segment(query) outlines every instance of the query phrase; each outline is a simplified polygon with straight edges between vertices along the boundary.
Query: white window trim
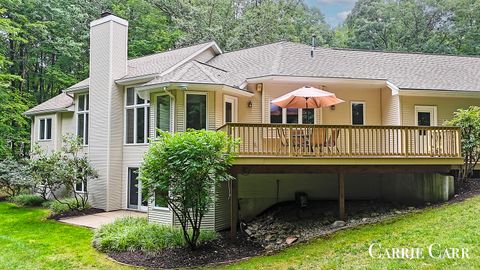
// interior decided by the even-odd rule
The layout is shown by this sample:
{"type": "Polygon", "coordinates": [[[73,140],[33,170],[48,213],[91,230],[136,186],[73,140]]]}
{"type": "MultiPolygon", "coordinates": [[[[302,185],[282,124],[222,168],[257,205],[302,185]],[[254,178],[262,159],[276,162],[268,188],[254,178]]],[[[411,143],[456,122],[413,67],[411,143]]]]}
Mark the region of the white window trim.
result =
{"type": "MultiPolygon", "coordinates": [[[[287,108],[282,108],[282,123],[280,124],[287,124],[287,108]]],[[[298,110],[298,124],[303,124],[303,110],[304,109],[300,108],[298,110]]],[[[314,109],[314,123],[312,124],[317,124],[317,110],[320,108],[311,108],[309,109],[314,109]]],[[[270,114],[271,110],[271,106],[272,102],[270,100],[269,104],[268,113],[268,122],[271,123],[271,118],[270,114]]],[[[289,124],[297,124],[295,123],[288,123],[289,124]]]]}
{"type": "Polygon", "coordinates": [[[184,126],[183,128],[185,132],[187,129],[187,96],[190,95],[202,95],[206,96],[206,130],[209,130],[209,111],[208,94],[207,92],[203,92],[189,91],[190,92],[185,92],[184,99],[184,126]]]}
{"type": "Polygon", "coordinates": [[[49,117],[42,117],[38,119],[38,137],[37,135],[38,141],[46,142],[47,141],[51,141],[53,136],[53,118],[49,117]],[[46,137],[47,133],[47,120],[50,119],[51,121],[51,127],[50,125],[51,131],[51,136],[48,140],[46,137]],[[41,131],[41,125],[40,123],[43,119],[45,122],[44,128],[44,132],[45,138],[43,139],[40,138],[40,133],[41,135],[40,129],[41,131]]]}
{"type": "Polygon", "coordinates": [[[418,126],[418,112],[426,112],[433,113],[432,117],[433,119],[431,125],[432,126],[437,126],[437,106],[433,105],[415,105],[415,126],[418,126]]]}
{"type": "Polygon", "coordinates": [[[170,211],[170,209],[168,205],[166,206],[156,206],[156,202],[155,197],[154,195],[151,201],[152,203],[152,208],[156,210],[166,211],[170,211]]]}
{"type": "Polygon", "coordinates": [[[227,102],[232,103],[233,107],[232,108],[232,122],[234,123],[238,122],[238,98],[233,96],[228,95],[224,95],[223,98],[223,124],[226,124],[225,118],[226,116],[226,110],[225,105],[227,102]]]}
{"type": "Polygon", "coordinates": [[[85,186],[84,182],[81,182],[82,186],[82,190],[77,190],[76,187],[77,189],[76,182],[74,188],[75,193],[82,194],[84,194],[88,192],[85,190],[85,186]]]}
{"type": "MultiPolygon", "coordinates": [[[[361,125],[366,125],[366,102],[364,101],[351,101],[350,104],[350,117],[351,119],[350,124],[353,125],[353,112],[352,105],[355,104],[363,104],[363,124],[361,125]]],[[[360,124],[356,124],[354,125],[358,125],[360,124]]]]}
{"type": "Polygon", "coordinates": [[[85,122],[86,117],[85,115],[89,115],[90,101],[89,93],[83,93],[76,96],[76,104],[75,108],[76,112],[75,117],[76,134],[78,137],[78,115],[82,114],[84,115],[84,122],[83,132],[84,136],[82,139],[82,145],[84,146],[88,146],[88,142],[86,145],[85,142],[85,135],[90,124],[90,118],[88,122],[89,122],[88,125],[85,125],[86,120],[85,122]],[[78,108],[79,106],[79,102],[80,96],[87,96],[89,97],[85,99],[84,108],[85,106],[84,110],[80,111],[78,108]],[[87,104],[87,99],[88,101],[88,107],[87,104]],[[88,108],[88,109],[85,108],[89,107],[88,108]]]}
{"type": "Polygon", "coordinates": [[[157,98],[159,96],[169,96],[170,98],[170,121],[169,126],[170,132],[174,132],[175,122],[175,103],[173,98],[166,93],[158,93],[154,95],[154,126],[154,132],[153,136],[154,138],[158,135],[156,134],[158,118],[157,111],[157,105],[158,107],[157,98]]]}
{"type": "Polygon", "coordinates": [[[133,87],[125,87],[124,90],[124,139],[123,141],[125,146],[134,145],[149,145],[150,132],[148,128],[150,120],[150,116],[151,112],[147,114],[150,103],[145,99],[146,103],[142,104],[136,104],[137,100],[138,91],[133,87]],[[145,142],[141,143],[137,143],[137,108],[145,108],[144,121],[145,142]],[[134,122],[133,127],[134,125],[133,136],[133,143],[127,143],[127,132],[128,134],[127,127],[127,109],[133,109],[134,113],[134,122]],[[129,88],[134,88],[134,105],[127,105],[127,92],[129,88]]]}

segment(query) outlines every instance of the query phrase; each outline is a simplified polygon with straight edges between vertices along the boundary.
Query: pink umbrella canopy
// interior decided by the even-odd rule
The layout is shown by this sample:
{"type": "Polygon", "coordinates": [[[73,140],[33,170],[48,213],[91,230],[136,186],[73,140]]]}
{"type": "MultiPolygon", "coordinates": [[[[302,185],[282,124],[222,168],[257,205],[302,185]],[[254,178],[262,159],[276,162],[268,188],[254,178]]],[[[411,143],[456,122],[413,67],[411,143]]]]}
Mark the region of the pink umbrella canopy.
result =
{"type": "Polygon", "coordinates": [[[273,100],[272,99],[272,103],[283,108],[317,108],[326,107],[334,105],[345,102],[345,101],[336,97],[334,93],[333,93],[308,86],[305,86],[301,88],[288,93],[273,100]]]}

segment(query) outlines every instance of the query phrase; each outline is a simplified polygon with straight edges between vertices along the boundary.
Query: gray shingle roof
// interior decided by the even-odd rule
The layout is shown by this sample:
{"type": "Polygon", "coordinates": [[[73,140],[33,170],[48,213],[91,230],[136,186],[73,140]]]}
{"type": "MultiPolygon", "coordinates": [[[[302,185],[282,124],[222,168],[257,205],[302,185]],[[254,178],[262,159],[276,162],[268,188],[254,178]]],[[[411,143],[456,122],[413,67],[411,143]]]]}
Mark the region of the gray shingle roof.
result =
{"type": "Polygon", "coordinates": [[[227,70],[231,74],[229,84],[240,85],[245,79],[272,75],[347,78],[388,80],[400,88],[409,89],[454,90],[469,91],[480,91],[480,58],[458,56],[384,52],[351,50],[345,49],[316,48],[313,59],[310,55],[311,46],[289,42],[279,42],[262,46],[222,54],[210,60],[208,64],[227,70]]]}
{"type": "Polygon", "coordinates": [[[74,105],[73,98],[66,93],[62,93],[58,95],[34,107],[30,109],[23,114],[28,115],[33,115],[37,114],[53,112],[62,111],[68,111],[70,107],[74,105]]]}

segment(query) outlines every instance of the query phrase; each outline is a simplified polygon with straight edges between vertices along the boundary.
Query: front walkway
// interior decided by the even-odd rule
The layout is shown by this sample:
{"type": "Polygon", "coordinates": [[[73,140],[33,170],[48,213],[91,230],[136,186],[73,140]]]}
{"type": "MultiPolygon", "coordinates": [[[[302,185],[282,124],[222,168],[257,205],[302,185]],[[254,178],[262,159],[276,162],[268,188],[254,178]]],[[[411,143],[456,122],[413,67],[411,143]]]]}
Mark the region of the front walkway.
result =
{"type": "Polygon", "coordinates": [[[122,210],[116,210],[118,211],[105,212],[88,215],[83,216],[71,217],[66,218],[59,220],[61,222],[74,225],[86,227],[91,228],[98,228],[102,225],[114,222],[117,218],[121,218],[129,216],[140,217],[147,217],[147,213],[134,211],[122,210]]]}

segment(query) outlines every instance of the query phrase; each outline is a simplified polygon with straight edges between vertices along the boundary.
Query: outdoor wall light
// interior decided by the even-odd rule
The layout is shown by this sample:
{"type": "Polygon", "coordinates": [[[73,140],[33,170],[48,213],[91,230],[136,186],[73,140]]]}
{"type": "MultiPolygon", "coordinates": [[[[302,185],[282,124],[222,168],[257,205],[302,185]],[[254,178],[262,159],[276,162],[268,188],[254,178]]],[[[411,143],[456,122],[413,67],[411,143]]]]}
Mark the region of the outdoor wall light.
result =
{"type": "Polygon", "coordinates": [[[258,92],[262,92],[263,88],[263,83],[259,83],[257,84],[256,85],[256,91],[258,92]]]}
{"type": "Polygon", "coordinates": [[[331,105],[330,108],[331,110],[335,110],[335,105],[331,105]]]}
{"type": "Polygon", "coordinates": [[[251,100],[249,100],[247,106],[248,104],[248,108],[252,108],[253,106],[253,104],[251,100]]]}

